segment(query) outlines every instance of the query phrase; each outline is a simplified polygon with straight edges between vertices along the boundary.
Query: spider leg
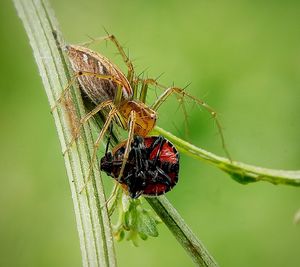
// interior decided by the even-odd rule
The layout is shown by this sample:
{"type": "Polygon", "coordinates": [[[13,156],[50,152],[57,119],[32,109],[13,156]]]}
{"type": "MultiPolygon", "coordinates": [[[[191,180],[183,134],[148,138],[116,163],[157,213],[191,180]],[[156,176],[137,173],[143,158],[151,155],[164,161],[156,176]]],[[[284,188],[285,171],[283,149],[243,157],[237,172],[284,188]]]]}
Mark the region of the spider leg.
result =
{"type": "Polygon", "coordinates": [[[75,73],[71,79],[68,83],[66,87],[62,90],[61,94],[56,100],[54,106],[51,107],[51,111],[53,112],[61,102],[62,100],[69,91],[71,87],[78,78],[82,76],[93,76],[97,78],[105,80],[112,81],[121,86],[122,86],[122,81],[121,81],[117,79],[114,76],[110,75],[106,75],[97,73],[82,71],[78,71],[80,72],[75,73]]]}
{"type": "Polygon", "coordinates": [[[113,124],[111,123],[109,127],[110,128],[109,133],[107,140],[107,143],[105,151],[105,157],[107,155],[110,143],[112,132],[113,128],[113,124]]]}
{"type": "Polygon", "coordinates": [[[133,109],[130,113],[129,122],[129,127],[128,125],[129,131],[128,138],[126,142],[125,150],[124,154],[123,161],[119,175],[117,179],[117,181],[121,181],[120,180],[123,174],[127,160],[128,160],[130,150],[132,141],[134,136],[134,128],[136,120],[136,113],[133,109]]]}
{"type": "Polygon", "coordinates": [[[104,41],[109,40],[115,45],[121,56],[128,69],[128,71],[127,78],[131,85],[134,75],[134,68],[132,63],[128,56],[126,54],[123,48],[115,36],[107,32],[107,36],[96,38],[95,38],[91,41],[80,44],[83,46],[87,46],[93,43],[100,42],[104,41]]]}
{"type": "Polygon", "coordinates": [[[107,107],[108,107],[113,110],[114,106],[111,100],[109,100],[104,102],[103,102],[98,105],[91,111],[84,116],[80,121],[79,125],[75,130],[76,134],[73,134],[73,136],[69,143],[68,142],[67,147],[63,154],[65,154],[70,148],[73,144],[74,142],[77,138],[81,128],[88,120],[103,109],[107,107]]]}
{"type": "Polygon", "coordinates": [[[91,174],[93,166],[96,160],[97,152],[98,149],[101,141],[103,139],[104,135],[109,127],[109,126],[112,121],[114,117],[117,113],[117,109],[115,108],[113,108],[109,113],[105,122],[94,144],[93,151],[92,155],[91,160],[90,166],[89,166],[87,175],[84,180],[85,180],[84,186],[83,187],[80,191],[80,193],[86,188],[87,184],[90,179],[91,174]]]}

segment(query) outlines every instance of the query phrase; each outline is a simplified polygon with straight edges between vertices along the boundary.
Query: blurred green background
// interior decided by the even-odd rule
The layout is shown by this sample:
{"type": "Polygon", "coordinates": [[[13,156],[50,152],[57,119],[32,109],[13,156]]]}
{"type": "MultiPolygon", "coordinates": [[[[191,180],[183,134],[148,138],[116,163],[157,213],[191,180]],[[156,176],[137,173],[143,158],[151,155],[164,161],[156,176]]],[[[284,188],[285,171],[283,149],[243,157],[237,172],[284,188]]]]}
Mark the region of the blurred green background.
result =
{"type": "MultiPolygon", "coordinates": [[[[291,1],[101,1],[51,0],[65,38],[69,43],[79,43],[93,37],[105,35],[103,26],[116,35],[129,51],[139,71],[146,69],[149,76],[156,77],[164,73],[160,80],[163,84],[184,86],[191,82],[188,91],[205,100],[220,113],[227,144],[233,158],[250,164],[279,169],[300,169],[299,119],[300,111],[300,1],[291,1]]],[[[0,161],[1,170],[0,189],[0,266],[82,266],[70,191],[56,132],[47,101],[25,32],[11,2],[3,0],[0,9],[0,77],[0,111],[1,116],[0,161]]],[[[183,155],[181,163],[180,182],[168,197],[186,221],[203,242],[221,266],[300,266],[300,226],[293,223],[294,214],[300,207],[300,188],[259,183],[241,186],[225,174],[204,163],[196,161],[183,155]]],[[[165,227],[161,224],[159,238],[151,238],[136,248],[126,241],[116,244],[119,266],[193,266],[192,262],[165,227]]],[[[196,108],[189,109],[189,135],[184,135],[184,121],[178,109],[176,102],[172,101],[160,110],[158,124],[208,150],[223,155],[220,140],[212,121],[206,113],[196,108]],[[171,113],[173,120],[167,118],[171,113]]],[[[114,61],[121,62],[109,48],[108,53],[114,61]]],[[[99,50],[106,49],[104,45],[98,45],[99,50]]]]}

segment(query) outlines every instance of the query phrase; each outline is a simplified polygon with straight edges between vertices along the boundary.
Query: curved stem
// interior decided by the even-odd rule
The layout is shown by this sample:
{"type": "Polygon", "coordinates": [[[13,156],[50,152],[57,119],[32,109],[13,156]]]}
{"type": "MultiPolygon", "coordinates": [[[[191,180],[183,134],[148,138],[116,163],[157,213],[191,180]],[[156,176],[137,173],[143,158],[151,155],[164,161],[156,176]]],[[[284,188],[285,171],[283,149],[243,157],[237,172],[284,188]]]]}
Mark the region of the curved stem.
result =
{"type": "Polygon", "coordinates": [[[300,171],[284,170],[277,170],[259,167],[235,161],[232,161],[226,158],[218,156],[214,154],[203,149],[197,147],[175,136],[169,132],[161,128],[156,126],[153,133],[162,135],[175,144],[180,151],[184,153],[197,159],[203,160],[215,166],[229,174],[233,179],[240,183],[245,184],[253,182],[262,181],[266,181],[275,184],[282,184],[296,186],[300,186],[300,171]]]}

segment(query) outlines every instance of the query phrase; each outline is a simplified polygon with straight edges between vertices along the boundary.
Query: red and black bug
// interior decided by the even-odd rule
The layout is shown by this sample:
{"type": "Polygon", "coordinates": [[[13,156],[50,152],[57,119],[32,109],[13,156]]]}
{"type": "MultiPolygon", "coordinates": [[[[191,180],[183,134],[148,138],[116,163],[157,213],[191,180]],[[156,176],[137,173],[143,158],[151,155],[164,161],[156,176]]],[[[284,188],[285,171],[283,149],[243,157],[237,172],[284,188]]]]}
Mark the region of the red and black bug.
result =
{"type": "Polygon", "coordinates": [[[125,151],[126,141],[122,142],[114,148],[112,152],[106,152],[104,157],[101,160],[101,170],[107,173],[107,174],[115,179],[122,185],[132,198],[137,198],[142,195],[149,196],[156,196],[161,195],[171,190],[176,184],[178,180],[179,166],[179,154],[174,145],[162,136],[154,136],[148,137],[134,136],[134,137],[126,164],[120,180],[118,179],[123,161],[125,151]]]}
{"type": "MultiPolygon", "coordinates": [[[[119,181],[123,173],[129,154],[134,135],[138,135],[145,138],[155,127],[157,118],[158,110],[171,95],[176,95],[180,101],[185,116],[187,115],[183,99],[188,98],[204,108],[211,116],[215,120],[225,152],[228,154],[226,149],[221,126],[216,113],[211,107],[202,100],[195,97],[187,93],[185,89],[173,86],[169,87],[163,86],[154,79],[149,78],[143,79],[136,75],[134,67],[124,50],[117,40],[114,35],[108,35],[84,44],[88,45],[96,41],[110,40],[115,45],[124,61],[128,70],[126,75],[114,64],[105,57],[83,46],[73,45],[67,45],[65,48],[68,55],[75,74],[64,89],[61,95],[57,100],[57,104],[68,93],[73,83],[77,80],[85,98],[85,104],[88,103],[88,113],[80,119],[77,127],[74,127],[73,135],[67,147],[67,151],[74,143],[77,138],[80,137],[80,130],[82,126],[94,116],[98,114],[103,118],[103,125],[94,144],[91,160],[85,180],[84,186],[80,192],[84,189],[92,173],[93,166],[97,158],[97,151],[107,132],[111,123],[115,123],[128,132],[128,136],[123,158],[124,159],[119,174],[119,181]],[[160,88],[164,90],[152,105],[146,104],[146,97],[149,87],[160,88]]],[[[52,110],[55,109],[57,105],[53,105],[52,110]]],[[[133,173],[127,173],[134,177],[133,173]]],[[[149,158],[146,160],[153,160],[149,158]]]]}

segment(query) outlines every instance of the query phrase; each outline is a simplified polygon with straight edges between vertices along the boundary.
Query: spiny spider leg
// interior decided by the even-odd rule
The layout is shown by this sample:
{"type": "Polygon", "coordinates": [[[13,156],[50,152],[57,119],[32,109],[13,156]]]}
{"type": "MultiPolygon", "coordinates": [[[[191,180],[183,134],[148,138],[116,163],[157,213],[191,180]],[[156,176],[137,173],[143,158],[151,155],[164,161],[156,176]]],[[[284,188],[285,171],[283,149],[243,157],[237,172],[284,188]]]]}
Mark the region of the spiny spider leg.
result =
{"type": "Polygon", "coordinates": [[[92,157],[91,160],[90,165],[88,169],[88,173],[84,180],[85,182],[83,187],[80,191],[80,193],[86,188],[87,184],[90,179],[91,174],[93,166],[95,162],[97,154],[97,151],[99,147],[100,143],[104,136],[114,117],[117,113],[118,112],[116,108],[113,108],[109,113],[105,122],[94,144],[92,157]]]}
{"type": "MultiPolygon", "coordinates": [[[[105,200],[105,204],[101,207],[101,209],[105,207],[104,206],[108,206],[108,208],[108,213],[110,217],[112,215],[117,203],[118,199],[119,190],[118,190],[120,186],[118,183],[115,183],[112,191],[110,195],[106,201],[105,200]],[[109,206],[108,205],[112,200],[112,204],[110,205],[109,206]]],[[[111,123],[109,127],[110,127],[109,134],[107,139],[107,143],[105,153],[105,157],[107,156],[110,143],[112,133],[113,129],[113,123],[111,123]]]]}
{"type": "Polygon", "coordinates": [[[105,155],[107,155],[110,143],[112,133],[113,127],[113,123],[111,123],[109,127],[110,127],[109,132],[108,138],[107,139],[107,143],[105,151],[105,155]]]}
{"type": "Polygon", "coordinates": [[[124,171],[125,167],[129,154],[131,148],[131,144],[134,136],[134,128],[136,120],[136,113],[133,109],[130,113],[128,129],[129,129],[128,138],[126,144],[126,146],[124,154],[122,166],[118,177],[117,181],[120,181],[124,171]]]}
{"type": "Polygon", "coordinates": [[[115,209],[119,198],[121,194],[121,188],[119,183],[115,182],[114,186],[111,193],[109,197],[106,201],[105,203],[101,208],[101,210],[104,206],[108,206],[108,213],[110,217],[113,213],[115,209]]]}
{"type": "Polygon", "coordinates": [[[185,118],[184,122],[185,124],[185,132],[186,136],[189,136],[189,126],[188,113],[185,106],[185,103],[182,98],[179,98],[178,101],[179,101],[179,105],[181,108],[183,112],[183,114],[185,118]]]}
{"type": "Polygon", "coordinates": [[[116,37],[114,35],[106,33],[109,35],[103,37],[95,38],[91,41],[80,44],[83,46],[87,46],[93,43],[102,41],[109,40],[115,45],[128,69],[128,71],[127,78],[131,85],[134,75],[134,68],[132,63],[128,56],[126,54],[123,48],[120,44],[116,37]]]}
{"type": "Polygon", "coordinates": [[[50,108],[52,112],[57,108],[58,104],[60,104],[62,100],[70,89],[72,85],[76,80],[78,78],[81,76],[93,76],[97,78],[114,82],[119,85],[122,86],[122,81],[119,80],[114,77],[115,76],[109,75],[105,75],[97,73],[81,71],[75,73],[67,85],[63,90],[61,94],[57,100],[56,99],[54,106],[50,108]]]}
{"type": "MultiPolygon", "coordinates": [[[[111,109],[116,108],[111,100],[106,100],[108,101],[103,102],[98,105],[91,111],[84,116],[80,121],[80,123],[76,130],[76,133],[78,133],[79,133],[82,126],[91,118],[100,111],[106,107],[108,107],[111,109]]],[[[63,153],[64,155],[73,144],[77,138],[78,137],[77,134],[75,134],[72,138],[68,144],[66,149],[64,153],[63,153]]]]}

